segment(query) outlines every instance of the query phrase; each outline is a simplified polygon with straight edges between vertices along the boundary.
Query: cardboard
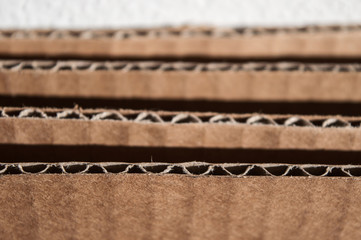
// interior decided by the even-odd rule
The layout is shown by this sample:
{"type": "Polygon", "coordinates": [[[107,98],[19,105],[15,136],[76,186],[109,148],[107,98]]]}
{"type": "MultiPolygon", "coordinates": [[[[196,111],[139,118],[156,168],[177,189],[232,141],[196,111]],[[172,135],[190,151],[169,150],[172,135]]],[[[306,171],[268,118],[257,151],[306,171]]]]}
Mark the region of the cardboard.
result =
{"type": "Polygon", "coordinates": [[[361,38],[361,28],[357,26],[337,26],[333,27],[309,26],[311,27],[293,28],[267,29],[251,29],[186,28],[141,29],[137,30],[131,29],[102,31],[90,30],[79,31],[61,30],[38,31],[34,30],[28,31],[21,30],[1,31],[0,36],[0,55],[18,57],[52,57],[93,58],[118,58],[122,57],[145,58],[168,57],[178,58],[191,57],[216,58],[302,58],[359,58],[361,54],[361,47],[359,43],[361,38]]]}
{"type": "Polygon", "coordinates": [[[60,175],[39,174],[41,175],[8,175],[0,177],[0,232],[3,239],[136,239],[144,238],[165,239],[221,239],[225,238],[232,239],[355,239],[361,238],[360,213],[361,196],[359,190],[361,186],[360,178],[296,177],[246,177],[242,178],[222,177],[193,177],[173,175],[154,176],[135,174],[88,174],[60,175]]]}
{"type": "Polygon", "coordinates": [[[248,101],[319,102],[352,102],[356,103],[361,101],[361,64],[322,64],[282,63],[246,63],[242,64],[212,63],[206,64],[202,63],[142,62],[128,62],[56,61],[52,62],[42,61],[0,61],[0,95],[7,96],[49,97],[67,98],[74,97],[80,98],[166,100],[196,100],[219,101],[248,101]]]}
{"type": "Polygon", "coordinates": [[[229,29],[184,27],[178,28],[104,30],[18,30],[0,31],[0,57],[7,59],[54,59],[54,61],[40,61],[28,60],[0,61],[0,98],[29,99],[24,105],[29,106],[32,99],[40,99],[47,105],[49,99],[58,99],[60,108],[16,107],[0,106],[0,239],[279,239],[361,239],[360,207],[361,201],[361,116],[349,117],[334,115],[307,115],[246,113],[186,112],[114,109],[98,108],[94,109],[66,108],[66,101],[73,98],[97,101],[109,100],[177,101],[236,102],[293,103],[327,103],[337,111],[337,104],[358,104],[361,99],[361,65],[352,63],[361,57],[361,26],[310,26],[299,28],[235,28],[229,29]],[[310,64],[313,60],[334,63],[330,64],[310,64]],[[63,60],[59,59],[86,59],[87,61],[63,60]],[[275,62],[282,59],[299,61],[275,62]],[[134,61],[146,58],[150,61],[134,61]],[[263,59],[267,62],[252,62],[263,59]]]}
{"type": "Polygon", "coordinates": [[[122,110],[116,111],[69,109],[44,109],[4,108],[1,113],[3,117],[0,118],[0,144],[38,144],[132,146],[155,147],[218,148],[244,148],[328,150],[361,151],[361,143],[360,117],[316,116],[301,116],[245,114],[225,115],[213,114],[181,113],[144,111],[142,112],[122,110]]]}

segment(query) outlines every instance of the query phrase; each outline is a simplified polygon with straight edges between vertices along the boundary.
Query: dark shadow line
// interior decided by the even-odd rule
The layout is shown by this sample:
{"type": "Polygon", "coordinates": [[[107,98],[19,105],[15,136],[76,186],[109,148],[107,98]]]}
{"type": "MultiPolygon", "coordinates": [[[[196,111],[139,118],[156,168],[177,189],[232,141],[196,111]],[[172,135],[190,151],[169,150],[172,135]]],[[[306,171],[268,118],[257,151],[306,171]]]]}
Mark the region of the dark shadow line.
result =
{"type": "Polygon", "coordinates": [[[56,145],[28,145],[6,144],[0,144],[1,162],[5,163],[20,162],[118,162],[138,163],[141,162],[159,162],[176,163],[196,161],[198,162],[219,163],[276,163],[299,164],[331,164],[329,165],[361,164],[361,151],[324,151],[318,150],[314,151],[300,150],[280,150],[258,149],[228,149],[206,148],[185,148],[147,147],[132,147],[92,145],[82,146],[56,145]]]}
{"type": "Polygon", "coordinates": [[[151,110],[184,111],[193,111],[228,113],[253,113],[276,114],[292,114],[315,115],[333,115],[356,116],[361,115],[361,103],[347,102],[291,102],[241,101],[237,102],[231,101],[216,101],[194,100],[162,100],[128,99],[91,98],[67,97],[63,98],[57,97],[40,97],[18,96],[14,97],[8,96],[0,96],[0,106],[25,107],[45,107],[68,108],[72,108],[76,105],[86,108],[95,108],[116,109],[120,108],[140,110],[146,109],[151,110]]]}

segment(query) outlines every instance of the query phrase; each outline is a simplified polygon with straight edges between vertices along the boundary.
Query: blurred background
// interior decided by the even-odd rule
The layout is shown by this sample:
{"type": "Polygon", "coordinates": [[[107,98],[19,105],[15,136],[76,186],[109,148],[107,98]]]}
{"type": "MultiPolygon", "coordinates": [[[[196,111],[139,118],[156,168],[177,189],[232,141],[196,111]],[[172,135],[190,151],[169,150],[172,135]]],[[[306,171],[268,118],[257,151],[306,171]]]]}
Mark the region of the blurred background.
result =
{"type": "Polygon", "coordinates": [[[102,28],[143,27],[178,25],[203,25],[226,26],[293,26],[315,24],[327,25],[340,24],[356,24],[361,23],[361,0],[355,0],[291,0],[170,0],[64,0],[60,1],[48,0],[0,0],[0,29],[28,28],[64,28],[69,29],[102,28]]]}

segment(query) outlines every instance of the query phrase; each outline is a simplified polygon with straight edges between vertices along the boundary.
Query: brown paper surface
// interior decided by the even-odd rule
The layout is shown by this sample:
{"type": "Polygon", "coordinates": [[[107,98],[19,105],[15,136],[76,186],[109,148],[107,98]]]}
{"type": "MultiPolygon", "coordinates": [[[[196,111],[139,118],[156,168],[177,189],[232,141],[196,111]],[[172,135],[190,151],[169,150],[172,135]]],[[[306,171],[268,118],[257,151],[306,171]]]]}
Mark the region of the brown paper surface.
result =
{"type": "Polygon", "coordinates": [[[99,175],[16,175],[2,176],[0,183],[0,232],[3,239],[97,239],[101,238],[112,239],[136,239],[140,238],[155,239],[163,238],[182,239],[259,239],[276,239],[357,239],[361,237],[360,214],[360,178],[313,178],[255,177],[239,178],[217,177],[155,176],[139,175],[99,175]]]}

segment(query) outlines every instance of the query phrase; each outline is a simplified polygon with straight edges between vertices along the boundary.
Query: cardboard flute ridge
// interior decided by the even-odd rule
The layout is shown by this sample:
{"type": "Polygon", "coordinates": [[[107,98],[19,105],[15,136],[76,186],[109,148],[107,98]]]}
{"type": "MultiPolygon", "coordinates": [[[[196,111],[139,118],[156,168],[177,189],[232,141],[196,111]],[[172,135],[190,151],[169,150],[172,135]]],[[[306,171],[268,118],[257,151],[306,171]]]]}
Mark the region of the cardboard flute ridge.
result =
{"type": "Polygon", "coordinates": [[[0,175],[33,174],[141,174],[160,175],[177,174],[195,177],[198,176],[227,176],[231,177],[264,176],[271,176],[276,177],[281,176],[288,177],[292,176],[321,177],[361,177],[361,166],[357,165],[327,165],[305,164],[301,165],[291,164],[247,164],[243,163],[223,164],[214,164],[198,162],[168,163],[145,162],[136,164],[132,163],[114,162],[93,163],[77,162],[60,162],[58,163],[0,163],[0,175]]]}
{"type": "Polygon", "coordinates": [[[105,109],[82,109],[78,107],[73,109],[40,108],[22,107],[24,108],[8,107],[0,107],[0,118],[17,118],[21,119],[25,118],[56,119],[71,119],[97,121],[99,120],[128,121],[139,123],[167,123],[174,124],[195,123],[200,124],[204,123],[215,124],[227,123],[232,124],[263,125],[281,126],[290,127],[294,126],[301,127],[311,127],[330,128],[335,127],[339,128],[360,127],[361,123],[361,117],[332,116],[302,115],[278,115],[251,113],[247,114],[224,114],[212,113],[190,112],[148,111],[150,110],[131,110],[121,109],[117,110],[105,109]]]}
{"type": "Polygon", "coordinates": [[[176,62],[158,61],[88,61],[70,60],[66,61],[62,60],[47,61],[41,60],[0,60],[0,71],[45,70],[54,72],[61,71],[88,71],[92,72],[97,71],[121,71],[125,72],[132,71],[160,71],[164,72],[173,71],[252,71],[260,72],[267,71],[295,71],[318,72],[361,72],[361,64],[355,63],[314,63],[292,62],[256,62],[236,63],[212,62],[208,63],[194,62],[184,62],[180,61],[176,62]]]}
{"type": "Polygon", "coordinates": [[[45,110],[21,108],[3,108],[0,120],[0,144],[18,144],[93,145],[116,146],[159,147],[213,148],[234,149],[238,148],[259,149],[289,149],[361,151],[361,138],[360,117],[350,117],[298,116],[248,114],[220,115],[212,113],[180,113],[124,110],[113,111],[96,109],[89,110],[77,109],[49,109],[45,110]]]}
{"type": "Polygon", "coordinates": [[[89,61],[0,61],[0,95],[5,96],[49,97],[66,98],[75,97],[85,99],[99,98],[104,99],[139,99],[164,100],[189,100],[232,101],[249,101],[320,102],[351,102],[355,103],[361,101],[361,64],[309,64],[293,62],[261,63],[252,62],[239,64],[233,63],[217,63],[153,62],[105,61],[101,62],[89,61]]]}
{"type": "Polygon", "coordinates": [[[299,32],[303,33],[336,32],[361,31],[361,25],[320,26],[314,25],[308,25],[310,26],[296,27],[287,27],[271,28],[263,27],[231,28],[197,27],[186,26],[182,27],[170,27],[147,29],[131,29],[109,30],[49,30],[0,30],[0,38],[12,38],[16,39],[23,38],[49,38],[53,39],[64,38],[82,38],[86,39],[93,38],[121,38],[144,37],[160,37],[179,36],[192,37],[201,35],[205,36],[228,37],[236,35],[252,35],[288,33],[292,33],[299,32]]]}
{"type": "Polygon", "coordinates": [[[77,31],[66,30],[32,31],[21,30],[1,31],[0,36],[0,55],[12,56],[71,57],[93,58],[100,57],[104,58],[135,57],[143,58],[172,57],[242,58],[307,57],[325,57],[356,58],[361,55],[361,48],[358,43],[361,37],[361,26],[310,26],[299,28],[280,28],[276,29],[248,28],[221,29],[215,28],[175,28],[153,29],[133,29],[102,31],[91,30],[77,31]]]}

